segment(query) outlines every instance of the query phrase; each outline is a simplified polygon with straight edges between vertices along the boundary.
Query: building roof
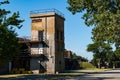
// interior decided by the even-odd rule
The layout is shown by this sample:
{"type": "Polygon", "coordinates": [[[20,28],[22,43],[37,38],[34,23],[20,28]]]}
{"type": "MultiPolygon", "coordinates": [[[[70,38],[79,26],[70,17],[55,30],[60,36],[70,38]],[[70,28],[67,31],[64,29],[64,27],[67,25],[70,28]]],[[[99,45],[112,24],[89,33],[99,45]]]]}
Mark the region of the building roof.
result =
{"type": "Polygon", "coordinates": [[[45,15],[50,14],[48,15],[52,14],[56,14],[63,18],[64,18],[64,14],[59,11],[55,9],[42,9],[40,10],[36,10],[30,11],[30,15],[39,15],[37,14],[41,15],[39,14],[43,15],[41,14],[47,14],[45,15]]]}

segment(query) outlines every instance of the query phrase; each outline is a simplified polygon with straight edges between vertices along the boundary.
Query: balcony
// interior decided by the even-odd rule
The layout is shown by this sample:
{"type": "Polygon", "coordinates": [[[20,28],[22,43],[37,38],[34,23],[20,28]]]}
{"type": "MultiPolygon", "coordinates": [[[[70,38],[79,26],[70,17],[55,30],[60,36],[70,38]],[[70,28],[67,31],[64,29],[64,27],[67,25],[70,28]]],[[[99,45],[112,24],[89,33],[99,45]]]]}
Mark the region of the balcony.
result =
{"type": "Polygon", "coordinates": [[[45,48],[41,48],[43,49],[31,49],[30,52],[31,53],[30,56],[33,57],[38,57],[44,60],[48,60],[47,57],[47,49],[45,48]]]}
{"type": "Polygon", "coordinates": [[[49,42],[46,38],[42,38],[30,37],[26,36],[28,37],[17,38],[20,40],[17,42],[22,43],[29,43],[36,44],[41,43],[45,46],[43,47],[48,47],[49,43],[49,42]]]}
{"type": "Polygon", "coordinates": [[[31,38],[31,42],[34,43],[41,43],[45,46],[43,47],[48,47],[49,43],[47,39],[45,38],[37,38],[33,37],[35,38],[31,38]]]}
{"type": "Polygon", "coordinates": [[[39,58],[41,62],[42,61],[48,61],[48,57],[47,57],[46,53],[40,54],[31,54],[33,53],[29,54],[30,57],[39,58]]]}

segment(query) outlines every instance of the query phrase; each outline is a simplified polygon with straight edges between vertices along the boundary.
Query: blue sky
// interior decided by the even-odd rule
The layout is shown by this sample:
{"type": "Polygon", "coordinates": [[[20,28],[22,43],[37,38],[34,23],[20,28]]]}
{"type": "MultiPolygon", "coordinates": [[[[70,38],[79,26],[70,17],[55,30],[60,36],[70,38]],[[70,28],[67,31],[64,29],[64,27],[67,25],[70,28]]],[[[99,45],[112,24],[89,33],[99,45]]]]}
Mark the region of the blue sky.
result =
{"type": "Polygon", "coordinates": [[[30,36],[30,33],[31,21],[29,17],[30,15],[30,11],[35,10],[45,9],[49,9],[54,8],[60,11],[65,15],[65,20],[66,18],[65,23],[65,48],[72,51],[81,56],[88,58],[90,61],[92,58],[92,56],[93,54],[89,52],[89,54],[86,50],[88,44],[92,42],[91,37],[92,36],[91,33],[92,27],[87,27],[84,23],[84,22],[81,18],[81,17],[83,13],[78,13],[74,15],[73,15],[65,8],[68,7],[67,0],[10,0],[10,4],[9,5],[5,5],[1,7],[8,9],[6,10],[10,10],[11,12],[15,12],[19,11],[20,15],[20,18],[26,20],[22,23],[23,27],[22,28],[18,30],[18,29],[16,30],[19,36],[23,37],[24,36],[30,36]]]}

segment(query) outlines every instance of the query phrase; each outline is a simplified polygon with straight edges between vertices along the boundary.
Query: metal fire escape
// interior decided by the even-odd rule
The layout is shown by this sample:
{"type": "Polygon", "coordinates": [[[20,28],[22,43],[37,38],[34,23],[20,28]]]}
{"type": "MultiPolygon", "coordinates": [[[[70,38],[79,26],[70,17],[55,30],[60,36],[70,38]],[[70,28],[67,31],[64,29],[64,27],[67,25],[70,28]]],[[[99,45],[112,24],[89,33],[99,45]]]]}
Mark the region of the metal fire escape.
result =
{"type": "MultiPolygon", "coordinates": [[[[48,45],[49,43],[47,39],[45,38],[41,38],[37,39],[28,37],[22,37],[24,38],[20,38],[19,41],[20,44],[27,44],[25,45],[29,48],[22,50],[19,51],[22,53],[27,53],[25,52],[33,53],[34,55],[34,51],[32,50],[31,52],[31,45],[35,43],[38,44],[40,43],[43,44],[43,48],[44,48],[50,47],[48,45]]],[[[48,52],[44,49],[43,50],[43,54],[47,55],[45,54],[48,52]]],[[[31,55],[32,55],[33,54],[31,54],[31,55]]]]}
{"type": "Polygon", "coordinates": [[[49,44],[47,39],[45,37],[43,38],[39,37],[39,39],[35,39],[31,38],[31,39],[28,37],[23,37],[25,38],[21,38],[19,41],[20,44],[24,44],[28,47],[25,49],[20,50],[20,52],[24,58],[27,54],[27,58],[28,56],[32,58],[33,57],[39,58],[40,60],[40,72],[45,72],[46,70],[46,62],[48,59],[47,55],[48,57],[47,50],[48,44],[49,44]],[[32,43],[33,44],[43,44],[43,54],[36,54],[31,48],[32,43]]]}

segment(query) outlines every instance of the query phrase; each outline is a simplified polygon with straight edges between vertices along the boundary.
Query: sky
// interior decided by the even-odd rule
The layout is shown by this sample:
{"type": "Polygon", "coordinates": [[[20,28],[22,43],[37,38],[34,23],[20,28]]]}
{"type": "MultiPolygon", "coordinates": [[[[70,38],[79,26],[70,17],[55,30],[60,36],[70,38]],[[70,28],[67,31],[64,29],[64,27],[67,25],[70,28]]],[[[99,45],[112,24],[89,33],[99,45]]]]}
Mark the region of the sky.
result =
{"type": "Polygon", "coordinates": [[[65,36],[64,34],[65,38],[65,47],[67,50],[71,50],[72,51],[78,55],[82,56],[88,59],[89,60],[93,59],[92,58],[93,53],[89,52],[86,51],[87,47],[88,44],[92,43],[91,36],[92,36],[91,33],[92,27],[88,27],[84,24],[84,20],[82,19],[81,18],[83,14],[84,13],[78,13],[74,15],[72,15],[70,11],[67,10],[67,8],[69,5],[67,2],[67,0],[9,0],[10,2],[10,4],[6,5],[2,5],[1,7],[11,11],[12,12],[10,13],[19,11],[20,15],[20,19],[24,19],[25,21],[21,24],[24,26],[20,29],[16,29],[16,31],[18,34],[18,36],[22,37],[26,36],[30,36],[31,24],[31,19],[29,18],[30,14],[30,11],[45,9],[49,9],[54,8],[58,10],[64,14],[65,18],[65,36]]]}

